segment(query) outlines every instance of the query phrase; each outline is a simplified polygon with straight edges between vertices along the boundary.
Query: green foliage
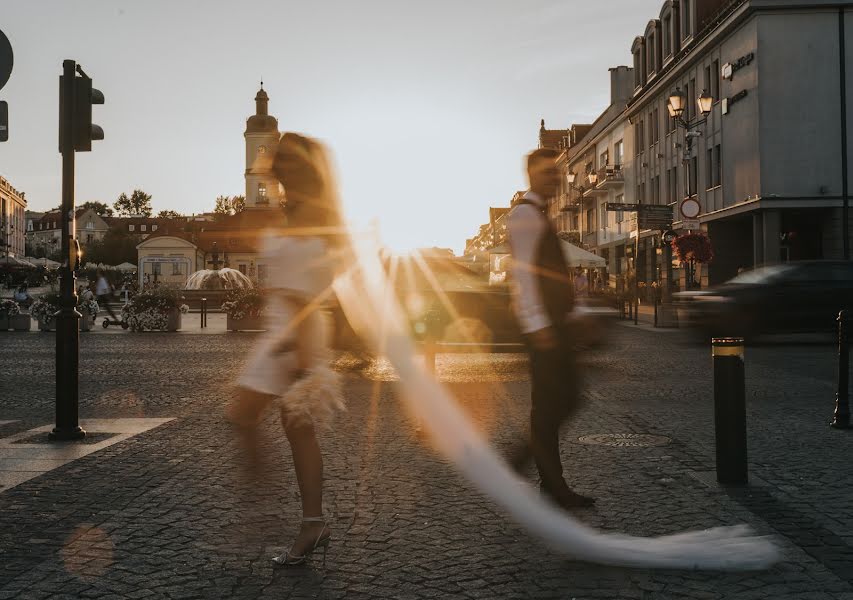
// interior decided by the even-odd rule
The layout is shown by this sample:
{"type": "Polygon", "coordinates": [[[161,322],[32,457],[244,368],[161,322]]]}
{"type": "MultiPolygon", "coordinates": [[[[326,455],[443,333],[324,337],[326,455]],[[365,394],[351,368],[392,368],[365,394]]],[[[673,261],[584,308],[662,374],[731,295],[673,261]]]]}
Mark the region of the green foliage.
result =
{"type": "Polygon", "coordinates": [[[129,197],[123,192],[112,206],[119,216],[141,216],[150,217],[153,212],[151,205],[151,195],[147,194],[142,190],[136,188],[129,197]]]}
{"type": "Polygon", "coordinates": [[[178,219],[184,216],[176,211],[172,210],[162,210],[156,215],[160,218],[178,219]]]}
{"type": "Polygon", "coordinates": [[[88,244],[84,252],[83,262],[102,263],[110,265],[116,265],[126,262],[137,264],[137,254],[136,245],[140,242],[137,238],[127,234],[124,230],[112,229],[105,234],[103,239],[88,244]]]}
{"type": "Polygon", "coordinates": [[[238,214],[245,209],[245,197],[240,195],[241,196],[220,196],[216,198],[214,212],[218,216],[225,216],[238,214]]]}
{"type": "Polygon", "coordinates": [[[113,216],[113,210],[108,204],[101,202],[93,201],[89,201],[80,205],[79,208],[84,209],[91,209],[100,216],[105,217],[109,217],[113,216]]]}
{"type": "Polygon", "coordinates": [[[260,316],[263,310],[263,299],[260,293],[257,289],[236,289],[227,291],[221,309],[230,315],[232,319],[240,320],[247,317],[252,318],[256,318],[260,316]]]}

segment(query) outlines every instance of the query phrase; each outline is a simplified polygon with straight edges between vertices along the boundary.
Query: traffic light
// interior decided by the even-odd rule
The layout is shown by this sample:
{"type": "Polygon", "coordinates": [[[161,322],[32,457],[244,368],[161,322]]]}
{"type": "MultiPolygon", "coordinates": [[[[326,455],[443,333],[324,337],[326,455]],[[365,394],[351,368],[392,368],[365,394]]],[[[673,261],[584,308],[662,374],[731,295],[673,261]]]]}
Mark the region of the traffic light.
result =
{"type": "Polygon", "coordinates": [[[92,123],[92,104],[104,104],[105,100],[103,93],[92,87],[92,80],[78,67],[79,76],[74,78],[73,94],[72,143],[74,151],[91,151],[91,140],[104,140],[104,132],[101,127],[92,123]]]}

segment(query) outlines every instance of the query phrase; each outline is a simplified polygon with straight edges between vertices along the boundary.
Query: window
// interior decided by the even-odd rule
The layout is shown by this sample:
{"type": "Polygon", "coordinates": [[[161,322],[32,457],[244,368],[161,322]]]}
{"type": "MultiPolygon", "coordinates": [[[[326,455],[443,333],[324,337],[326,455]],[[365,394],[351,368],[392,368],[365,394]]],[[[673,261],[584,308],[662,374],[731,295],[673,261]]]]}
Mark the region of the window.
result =
{"type": "Polygon", "coordinates": [[[238,270],[243,274],[246,275],[247,271],[247,265],[243,264],[239,264],[238,266],[238,270]]]}
{"type": "Polygon", "coordinates": [[[147,225],[145,224],[141,224],[140,227],[140,231],[142,232],[146,232],[147,230],[147,225]]]}
{"type": "Polygon", "coordinates": [[[619,165],[623,164],[624,160],[624,147],[623,140],[618,140],[614,145],[614,165],[619,165]]]}
{"type": "Polygon", "coordinates": [[[152,264],[152,273],[157,276],[161,275],[161,263],[157,262],[156,262],[152,264]]]}
{"type": "Polygon", "coordinates": [[[716,145],[714,149],[714,162],[715,166],[714,173],[714,178],[715,186],[719,186],[722,185],[722,174],[721,151],[721,145],[716,145]]]}
{"type": "Polygon", "coordinates": [[[606,205],[601,205],[600,210],[600,219],[601,229],[606,229],[608,225],[608,213],[606,205]]]}
{"type": "Polygon", "coordinates": [[[641,63],[639,50],[634,53],[634,72],[635,88],[640,88],[642,84],[641,81],[641,63]]]}
{"type": "Polygon", "coordinates": [[[657,175],[652,181],[652,203],[656,205],[660,203],[660,175],[657,175]]]}
{"type": "Polygon", "coordinates": [[[90,244],[94,241],[94,237],[93,234],[87,233],[86,236],[86,244],[90,244]]]}
{"type": "Polygon", "coordinates": [[[594,209],[588,209],[586,212],[586,229],[587,233],[592,233],[595,228],[595,213],[594,209]]]}
{"type": "Polygon", "coordinates": [[[641,153],[645,150],[645,121],[640,119],[639,128],[639,141],[638,145],[641,153]]]}
{"type": "Polygon", "coordinates": [[[663,52],[664,58],[668,57],[672,54],[671,49],[671,16],[668,15],[663,22],[663,52]]]}
{"type": "Polygon", "coordinates": [[[656,46],[654,33],[648,37],[647,50],[648,71],[650,75],[656,73],[656,63],[655,48],[656,46]]]}
{"type": "Polygon", "coordinates": [[[657,144],[659,140],[659,109],[655,108],[652,114],[651,123],[651,145],[657,144]]]}
{"type": "Polygon", "coordinates": [[[692,33],[692,21],[691,6],[692,0],[682,0],[682,23],[683,39],[690,37],[692,33]]]}
{"type": "Polygon", "coordinates": [[[128,227],[128,231],[133,232],[135,231],[135,225],[131,224],[129,224],[128,227]]]}
{"type": "Polygon", "coordinates": [[[720,63],[718,59],[713,62],[711,80],[710,93],[714,99],[715,102],[720,100],[720,80],[721,74],[720,63]]]}
{"type": "Polygon", "coordinates": [[[172,275],[174,276],[183,275],[183,266],[182,264],[178,262],[174,262],[173,264],[172,262],[172,275]]]}
{"type": "Polygon", "coordinates": [[[704,89],[710,93],[712,86],[711,66],[710,65],[705,68],[704,73],[704,89]]]}
{"type": "Polygon", "coordinates": [[[691,78],[690,83],[690,94],[687,94],[687,118],[691,121],[696,115],[696,98],[698,98],[698,94],[696,92],[696,80],[691,78]]]}
{"type": "Polygon", "coordinates": [[[267,190],[265,182],[259,182],[257,192],[257,204],[264,204],[268,203],[267,196],[267,190]]]}
{"type": "Polygon", "coordinates": [[[698,158],[694,156],[690,159],[689,164],[688,189],[688,195],[691,196],[698,194],[698,158]]]}
{"type": "Polygon", "coordinates": [[[158,227],[158,225],[153,223],[151,229],[153,233],[153,231],[157,231],[158,227]]]}
{"type": "MultiPolygon", "coordinates": [[[[618,211],[615,213],[616,219],[615,217],[616,223],[621,223],[624,219],[624,211],[618,211]]],[[[624,194],[620,194],[615,196],[615,203],[624,203],[624,194]]]]}
{"type": "Polygon", "coordinates": [[[268,276],[268,266],[264,264],[258,264],[257,267],[257,274],[259,282],[265,282],[268,276]]]}
{"type": "Polygon", "coordinates": [[[599,168],[603,168],[608,165],[609,165],[609,150],[606,150],[600,154],[599,161],[599,168]]]}
{"type": "Polygon", "coordinates": [[[709,148],[706,152],[706,173],[707,189],[713,188],[715,184],[714,179],[713,149],[709,148]]]}
{"type": "Polygon", "coordinates": [[[94,222],[92,221],[88,221],[86,224],[85,228],[88,229],[94,229],[94,222]]]}

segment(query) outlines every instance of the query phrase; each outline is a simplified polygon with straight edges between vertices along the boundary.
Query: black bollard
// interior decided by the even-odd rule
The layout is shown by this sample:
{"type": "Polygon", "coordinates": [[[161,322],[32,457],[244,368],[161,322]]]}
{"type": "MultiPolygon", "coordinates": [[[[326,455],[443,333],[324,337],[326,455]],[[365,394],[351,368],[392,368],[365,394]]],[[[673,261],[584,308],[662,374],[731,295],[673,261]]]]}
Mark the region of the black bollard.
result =
{"type": "Polygon", "coordinates": [[[742,485],[748,482],[745,396],[744,338],[712,338],[712,351],[714,370],[714,391],[717,481],[722,484],[742,485]]]}
{"type": "Polygon", "coordinates": [[[200,309],[200,328],[206,328],[207,324],[207,298],[201,298],[200,309]]]}
{"type": "Polygon", "coordinates": [[[848,311],[842,309],[837,316],[838,328],[838,367],[836,405],[831,427],[838,429],[850,429],[849,386],[849,352],[848,311]]]}

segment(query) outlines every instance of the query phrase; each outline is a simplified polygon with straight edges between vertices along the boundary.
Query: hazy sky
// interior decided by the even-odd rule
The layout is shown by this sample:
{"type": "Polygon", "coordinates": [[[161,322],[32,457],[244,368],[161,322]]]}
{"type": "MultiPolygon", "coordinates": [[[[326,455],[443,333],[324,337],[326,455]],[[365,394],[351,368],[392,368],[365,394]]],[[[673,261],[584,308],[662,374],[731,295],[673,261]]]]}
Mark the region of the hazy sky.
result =
{"type": "Polygon", "coordinates": [[[303,132],[326,140],[334,149],[347,213],[358,228],[378,217],[384,240],[397,249],[437,245],[460,250],[486,218],[488,206],[506,206],[514,192],[525,187],[521,157],[536,146],[540,117],[550,129],[593,120],[609,103],[609,67],[630,63],[630,43],[660,11],[662,0],[433,0],[424,3],[405,0],[257,0],[250,2],[208,0],[2,0],[0,26],[12,43],[16,66],[0,98],[9,102],[10,142],[0,144],[0,173],[26,194],[31,210],[46,209],[60,204],[60,161],[57,146],[58,82],[63,58],[77,59],[106,97],[106,105],[94,107],[94,122],[103,126],[107,138],[77,158],[77,201],[97,200],[112,203],[120,193],[139,187],[152,194],[154,208],[190,213],[212,210],[216,196],[244,194],[244,120],[255,111],[253,99],[262,76],[270,98],[270,112],[279,119],[280,129],[303,132]]]}

